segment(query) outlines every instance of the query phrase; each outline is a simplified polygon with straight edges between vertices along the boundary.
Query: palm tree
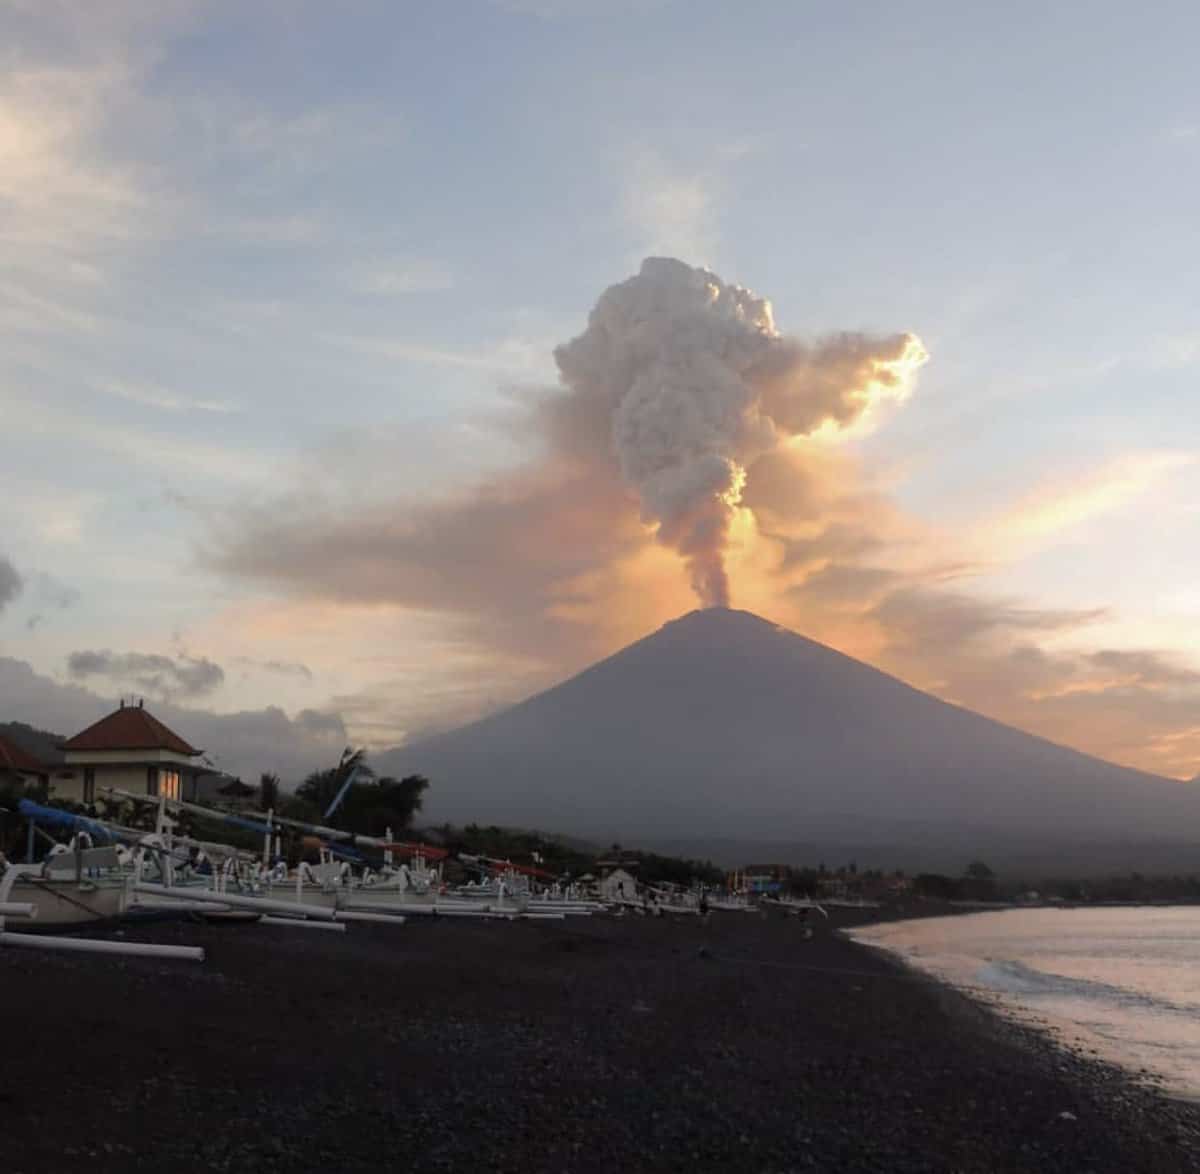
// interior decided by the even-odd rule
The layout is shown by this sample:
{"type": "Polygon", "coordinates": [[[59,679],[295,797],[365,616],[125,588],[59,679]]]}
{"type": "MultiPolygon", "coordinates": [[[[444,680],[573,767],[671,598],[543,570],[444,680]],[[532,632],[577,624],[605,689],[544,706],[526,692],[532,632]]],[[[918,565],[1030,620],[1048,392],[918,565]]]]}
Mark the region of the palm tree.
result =
{"type": "Polygon", "coordinates": [[[337,766],[310,773],[297,790],[297,796],[314,804],[324,812],[332,802],[348,778],[356,771],[362,777],[374,779],[374,772],[366,762],[366,750],[347,747],[343,752],[337,766]]]}

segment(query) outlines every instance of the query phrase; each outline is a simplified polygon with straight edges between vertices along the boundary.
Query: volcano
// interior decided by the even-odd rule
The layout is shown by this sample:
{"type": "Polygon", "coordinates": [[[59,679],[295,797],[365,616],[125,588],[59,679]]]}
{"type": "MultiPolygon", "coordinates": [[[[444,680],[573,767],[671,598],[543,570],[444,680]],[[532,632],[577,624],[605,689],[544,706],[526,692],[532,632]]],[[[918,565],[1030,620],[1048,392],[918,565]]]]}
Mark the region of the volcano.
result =
{"type": "Polygon", "coordinates": [[[1118,766],[1016,730],[921,692],[880,671],[747,612],[713,607],[687,615],[555,687],[476,723],[387,752],[377,764],[389,773],[420,772],[432,780],[426,815],[430,821],[470,821],[532,828],[708,856],[732,864],[753,859],[800,863],[855,858],[860,865],[954,867],[980,856],[1046,868],[1195,868],[1200,830],[1200,788],[1118,766]]]}

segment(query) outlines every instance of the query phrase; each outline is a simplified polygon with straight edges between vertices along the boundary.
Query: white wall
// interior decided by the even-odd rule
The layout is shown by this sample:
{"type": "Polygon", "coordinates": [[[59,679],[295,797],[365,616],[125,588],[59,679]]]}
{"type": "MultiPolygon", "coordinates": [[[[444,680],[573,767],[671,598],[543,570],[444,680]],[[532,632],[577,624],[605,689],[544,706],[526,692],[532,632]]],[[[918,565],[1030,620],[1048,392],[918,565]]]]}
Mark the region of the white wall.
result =
{"type": "MultiPolygon", "coordinates": [[[[139,794],[146,794],[147,766],[143,763],[139,765],[97,765],[93,768],[95,772],[96,798],[101,797],[101,787],[115,787],[139,794]]],[[[67,767],[73,771],[74,778],[68,780],[56,778],[52,779],[51,794],[53,798],[69,800],[80,803],[84,802],[84,766],[69,763],[67,767]]]]}
{"type": "MultiPolygon", "coordinates": [[[[95,799],[105,798],[103,788],[109,787],[140,795],[148,795],[147,780],[147,764],[143,762],[139,764],[98,764],[90,768],[95,772],[95,799]]],[[[84,803],[84,772],[86,768],[82,765],[69,765],[75,778],[67,779],[52,777],[50,794],[53,798],[84,803]]],[[[157,766],[160,773],[174,768],[181,775],[182,797],[189,795],[189,776],[193,772],[173,764],[166,766],[157,766]]]]}
{"type": "Polygon", "coordinates": [[[74,751],[68,750],[65,755],[66,762],[69,767],[140,764],[152,763],[179,766],[194,766],[195,759],[167,750],[74,751]]]}

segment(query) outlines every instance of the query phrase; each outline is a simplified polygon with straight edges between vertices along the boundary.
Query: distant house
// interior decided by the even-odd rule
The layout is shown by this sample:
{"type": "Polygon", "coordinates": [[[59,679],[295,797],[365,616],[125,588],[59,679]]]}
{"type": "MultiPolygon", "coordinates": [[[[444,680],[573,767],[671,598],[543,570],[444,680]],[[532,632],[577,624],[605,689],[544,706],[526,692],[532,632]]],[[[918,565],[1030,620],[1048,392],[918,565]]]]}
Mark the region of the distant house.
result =
{"type": "Polygon", "coordinates": [[[605,901],[634,900],[637,895],[637,881],[631,873],[622,868],[615,868],[602,878],[598,887],[601,899],[605,901]]]}
{"type": "Polygon", "coordinates": [[[780,893],[783,889],[783,883],[772,873],[760,872],[748,873],[743,874],[743,884],[746,891],[756,894],[763,894],[780,893]]]}
{"type": "Polygon", "coordinates": [[[139,794],[189,800],[194,794],[196,777],[206,771],[197,761],[203,752],[194,748],[146,710],[142,704],[126,706],[122,701],[121,707],[63,743],[66,766],[72,770],[73,778],[55,781],[54,797],[90,805],[97,796],[98,789],[113,787],[139,794]]]}
{"type": "Polygon", "coordinates": [[[0,734],[0,780],[25,785],[48,785],[52,768],[47,764],[42,762],[14,741],[0,734]]]}
{"type": "Polygon", "coordinates": [[[199,804],[224,808],[233,811],[252,809],[256,807],[259,792],[257,788],[244,783],[240,778],[218,772],[200,774],[195,780],[194,799],[199,804]]]}

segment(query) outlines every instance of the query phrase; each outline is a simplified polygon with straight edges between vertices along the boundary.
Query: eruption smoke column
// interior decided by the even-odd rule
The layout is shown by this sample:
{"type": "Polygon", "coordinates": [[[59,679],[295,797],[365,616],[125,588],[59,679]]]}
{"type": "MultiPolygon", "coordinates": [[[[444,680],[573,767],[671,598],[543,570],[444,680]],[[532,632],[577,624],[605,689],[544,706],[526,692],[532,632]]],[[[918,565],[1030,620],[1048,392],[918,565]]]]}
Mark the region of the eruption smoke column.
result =
{"type": "Polygon", "coordinates": [[[675,259],[647,258],[637,275],[604,291],[591,313],[585,333],[554,351],[561,378],[588,413],[611,421],[611,441],[623,478],[638,492],[644,522],[657,524],[657,539],[685,556],[696,592],[706,606],[728,606],[730,592],[723,556],[750,462],[761,454],[827,424],[842,428],[856,421],[877,399],[907,395],[912,373],[927,357],[918,339],[906,333],[880,337],[841,333],[809,346],[778,334],[769,301],[675,259]]]}

